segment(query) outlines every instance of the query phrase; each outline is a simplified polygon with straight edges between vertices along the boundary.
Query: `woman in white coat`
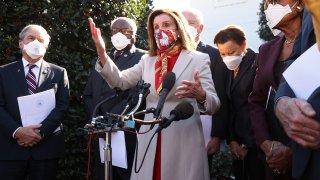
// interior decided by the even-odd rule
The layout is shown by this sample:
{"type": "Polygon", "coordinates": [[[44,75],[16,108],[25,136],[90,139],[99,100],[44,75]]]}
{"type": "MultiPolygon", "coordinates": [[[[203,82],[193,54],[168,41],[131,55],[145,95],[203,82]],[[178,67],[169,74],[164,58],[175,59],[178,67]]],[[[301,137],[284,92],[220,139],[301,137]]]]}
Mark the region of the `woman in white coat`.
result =
{"type": "MultiPolygon", "coordinates": [[[[166,9],[159,9],[150,14],[148,20],[148,36],[150,49],[148,55],[143,56],[140,62],[135,66],[121,72],[105,52],[105,44],[101,36],[100,29],[96,27],[92,19],[89,19],[92,36],[96,47],[99,58],[96,65],[96,69],[108,83],[112,87],[119,87],[122,89],[127,89],[135,86],[140,79],[151,84],[150,93],[146,99],[147,107],[156,107],[161,93],[162,81],[166,73],[171,71],[175,73],[176,77],[176,81],[172,89],[168,94],[161,113],[161,116],[165,117],[169,116],[170,111],[178,104],[183,101],[187,101],[194,107],[194,114],[188,119],[181,121],[174,122],[155,137],[152,141],[144,162],[139,172],[136,172],[140,165],[148,143],[156,128],[146,134],[138,135],[138,158],[136,159],[137,167],[133,167],[131,178],[133,180],[195,180],[199,179],[204,180],[209,180],[209,172],[205,146],[199,112],[201,111],[207,114],[212,114],[219,109],[220,103],[215,90],[210,69],[210,63],[209,56],[195,51],[193,42],[186,28],[188,24],[181,14],[175,11],[166,9]]],[[[142,126],[139,132],[145,132],[151,128],[148,126],[142,126]]],[[[154,116],[147,114],[144,120],[151,120],[154,116]]]]}

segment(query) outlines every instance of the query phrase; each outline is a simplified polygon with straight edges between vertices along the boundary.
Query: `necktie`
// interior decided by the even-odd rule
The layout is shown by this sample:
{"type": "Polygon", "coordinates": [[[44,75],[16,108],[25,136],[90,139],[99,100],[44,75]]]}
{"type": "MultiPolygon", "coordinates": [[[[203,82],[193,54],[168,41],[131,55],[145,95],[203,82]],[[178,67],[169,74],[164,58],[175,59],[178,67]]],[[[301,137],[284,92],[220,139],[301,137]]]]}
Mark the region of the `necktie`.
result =
{"type": "Polygon", "coordinates": [[[114,53],[114,61],[118,59],[121,55],[123,52],[124,51],[117,51],[117,49],[114,53]]]}
{"type": "Polygon", "coordinates": [[[36,78],[35,74],[32,71],[33,68],[37,66],[35,65],[30,65],[29,63],[28,67],[29,65],[29,70],[26,77],[27,85],[29,94],[34,94],[36,90],[37,85],[36,78]]]}

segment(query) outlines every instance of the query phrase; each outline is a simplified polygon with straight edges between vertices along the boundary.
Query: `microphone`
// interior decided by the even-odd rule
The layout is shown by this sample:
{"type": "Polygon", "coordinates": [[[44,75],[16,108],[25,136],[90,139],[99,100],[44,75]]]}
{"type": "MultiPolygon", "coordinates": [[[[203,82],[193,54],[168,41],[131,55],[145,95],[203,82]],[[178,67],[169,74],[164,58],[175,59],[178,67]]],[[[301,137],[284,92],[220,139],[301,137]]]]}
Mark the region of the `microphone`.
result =
{"type": "Polygon", "coordinates": [[[134,115],[146,114],[150,113],[154,113],[155,112],[155,108],[153,107],[149,108],[148,108],[144,110],[139,111],[134,113],[134,115]]]}
{"type": "Polygon", "coordinates": [[[145,83],[144,80],[139,80],[136,86],[139,90],[139,97],[138,101],[136,105],[128,114],[128,116],[133,115],[139,108],[141,106],[142,100],[146,98],[146,97],[150,92],[149,87],[150,89],[151,84],[149,83],[145,83]]]}
{"type": "Polygon", "coordinates": [[[167,118],[163,119],[163,123],[161,123],[155,132],[156,133],[163,129],[164,128],[166,128],[174,121],[184,120],[189,118],[193,115],[194,111],[194,109],[192,105],[188,102],[184,101],[180,103],[170,112],[170,116],[167,118]]]}
{"type": "Polygon", "coordinates": [[[156,109],[154,113],[154,118],[157,119],[159,118],[161,110],[162,110],[165,100],[169,92],[173,87],[176,80],[176,78],[175,73],[171,72],[167,72],[164,78],[162,85],[162,89],[161,93],[156,109]]]}

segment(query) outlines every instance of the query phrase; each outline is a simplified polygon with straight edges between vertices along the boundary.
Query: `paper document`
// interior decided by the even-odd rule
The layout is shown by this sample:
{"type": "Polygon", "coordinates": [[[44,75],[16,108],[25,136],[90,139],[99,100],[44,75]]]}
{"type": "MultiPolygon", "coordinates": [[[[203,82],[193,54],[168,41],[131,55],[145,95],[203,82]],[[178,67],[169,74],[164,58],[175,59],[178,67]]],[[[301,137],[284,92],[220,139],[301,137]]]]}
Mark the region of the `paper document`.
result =
{"type": "Polygon", "coordinates": [[[54,108],[56,104],[55,97],[54,89],[49,90],[38,93],[30,95],[18,97],[18,102],[22,123],[23,127],[39,124],[45,119],[54,108]]]}
{"type": "Polygon", "coordinates": [[[212,116],[206,115],[201,115],[200,117],[201,119],[203,131],[204,138],[205,142],[205,145],[206,147],[211,138],[211,134],[212,122],[212,116]]]}
{"type": "MultiPolygon", "coordinates": [[[[116,131],[118,132],[113,132],[111,135],[111,139],[112,157],[112,165],[126,169],[128,168],[127,161],[127,154],[125,140],[124,132],[122,131],[116,131]]],[[[100,155],[101,163],[104,163],[104,153],[105,141],[103,138],[99,138],[100,155]]]]}
{"type": "Polygon", "coordinates": [[[314,90],[320,86],[320,53],[318,49],[317,44],[316,44],[311,47],[296,60],[291,64],[283,74],[284,77],[295,94],[297,98],[301,98],[305,100],[307,100],[314,90]]]}

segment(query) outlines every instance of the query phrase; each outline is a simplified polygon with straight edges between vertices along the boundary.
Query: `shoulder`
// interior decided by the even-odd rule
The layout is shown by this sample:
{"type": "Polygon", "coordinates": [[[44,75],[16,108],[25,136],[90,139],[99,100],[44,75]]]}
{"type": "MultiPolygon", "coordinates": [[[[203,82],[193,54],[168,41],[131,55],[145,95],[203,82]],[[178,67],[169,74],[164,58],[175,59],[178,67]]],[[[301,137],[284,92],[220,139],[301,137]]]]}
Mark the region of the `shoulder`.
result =
{"type": "MultiPolygon", "coordinates": [[[[15,68],[18,69],[19,67],[20,62],[22,64],[21,61],[16,61],[14,62],[13,62],[6,64],[0,66],[0,72],[3,73],[10,71],[10,70],[15,68]]],[[[22,67],[22,65],[20,66],[22,67]]]]}
{"type": "Polygon", "coordinates": [[[14,61],[16,62],[13,62],[6,64],[0,66],[1,69],[6,69],[14,67],[18,65],[19,61],[14,61]]]}
{"type": "Polygon", "coordinates": [[[250,63],[253,69],[254,68],[256,67],[256,61],[257,53],[251,49],[249,48],[248,47],[247,52],[245,56],[245,60],[246,59],[252,63],[250,63]]]}
{"type": "Polygon", "coordinates": [[[132,52],[131,56],[132,55],[134,59],[138,60],[142,59],[140,58],[147,53],[147,51],[137,48],[133,47],[135,48],[130,52],[132,52]]]}
{"type": "Polygon", "coordinates": [[[208,54],[207,53],[199,52],[201,51],[191,50],[183,50],[182,52],[186,53],[194,58],[198,58],[203,59],[209,58],[208,54]]]}
{"type": "Polygon", "coordinates": [[[51,69],[53,71],[61,72],[66,71],[66,69],[62,67],[52,63],[46,62],[48,61],[43,61],[43,64],[42,65],[44,68],[47,67],[51,69]]]}
{"type": "Polygon", "coordinates": [[[143,55],[147,53],[147,51],[139,48],[136,48],[136,53],[142,54],[143,55]]]}
{"type": "Polygon", "coordinates": [[[251,49],[249,48],[248,47],[247,52],[245,55],[246,58],[251,60],[255,60],[257,55],[257,53],[251,49]]]}
{"type": "Polygon", "coordinates": [[[205,43],[201,41],[200,41],[198,45],[197,50],[202,52],[209,53],[218,53],[218,49],[214,47],[211,45],[205,43]]]}
{"type": "Polygon", "coordinates": [[[214,47],[208,44],[206,44],[200,41],[198,45],[197,50],[198,51],[208,54],[212,62],[213,61],[216,59],[220,58],[220,54],[217,48],[214,47]]]}
{"type": "Polygon", "coordinates": [[[282,46],[284,40],[284,36],[276,36],[275,38],[263,44],[259,47],[259,53],[261,53],[262,51],[262,53],[266,50],[267,50],[276,45],[276,47],[281,46],[282,46]]]}
{"type": "Polygon", "coordinates": [[[217,52],[218,50],[218,49],[208,44],[205,44],[206,49],[210,52],[217,52]]]}
{"type": "Polygon", "coordinates": [[[181,53],[183,55],[185,54],[190,57],[192,63],[193,63],[197,66],[202,66],[206,64],[211,64],[210,58],[208,54],[204,53],[194,50],[182,50],[181,53]]]}
{"type": "Polygon", "coordinates": [[[140,58],[139,58],[140,60],[138,64],[140,64],[140,66],[147,66],[151,65],[150,66],[155,62],[156,58],[156,56],[151,56],[147,53],[143,54],[142,53],[140,58]]]}

